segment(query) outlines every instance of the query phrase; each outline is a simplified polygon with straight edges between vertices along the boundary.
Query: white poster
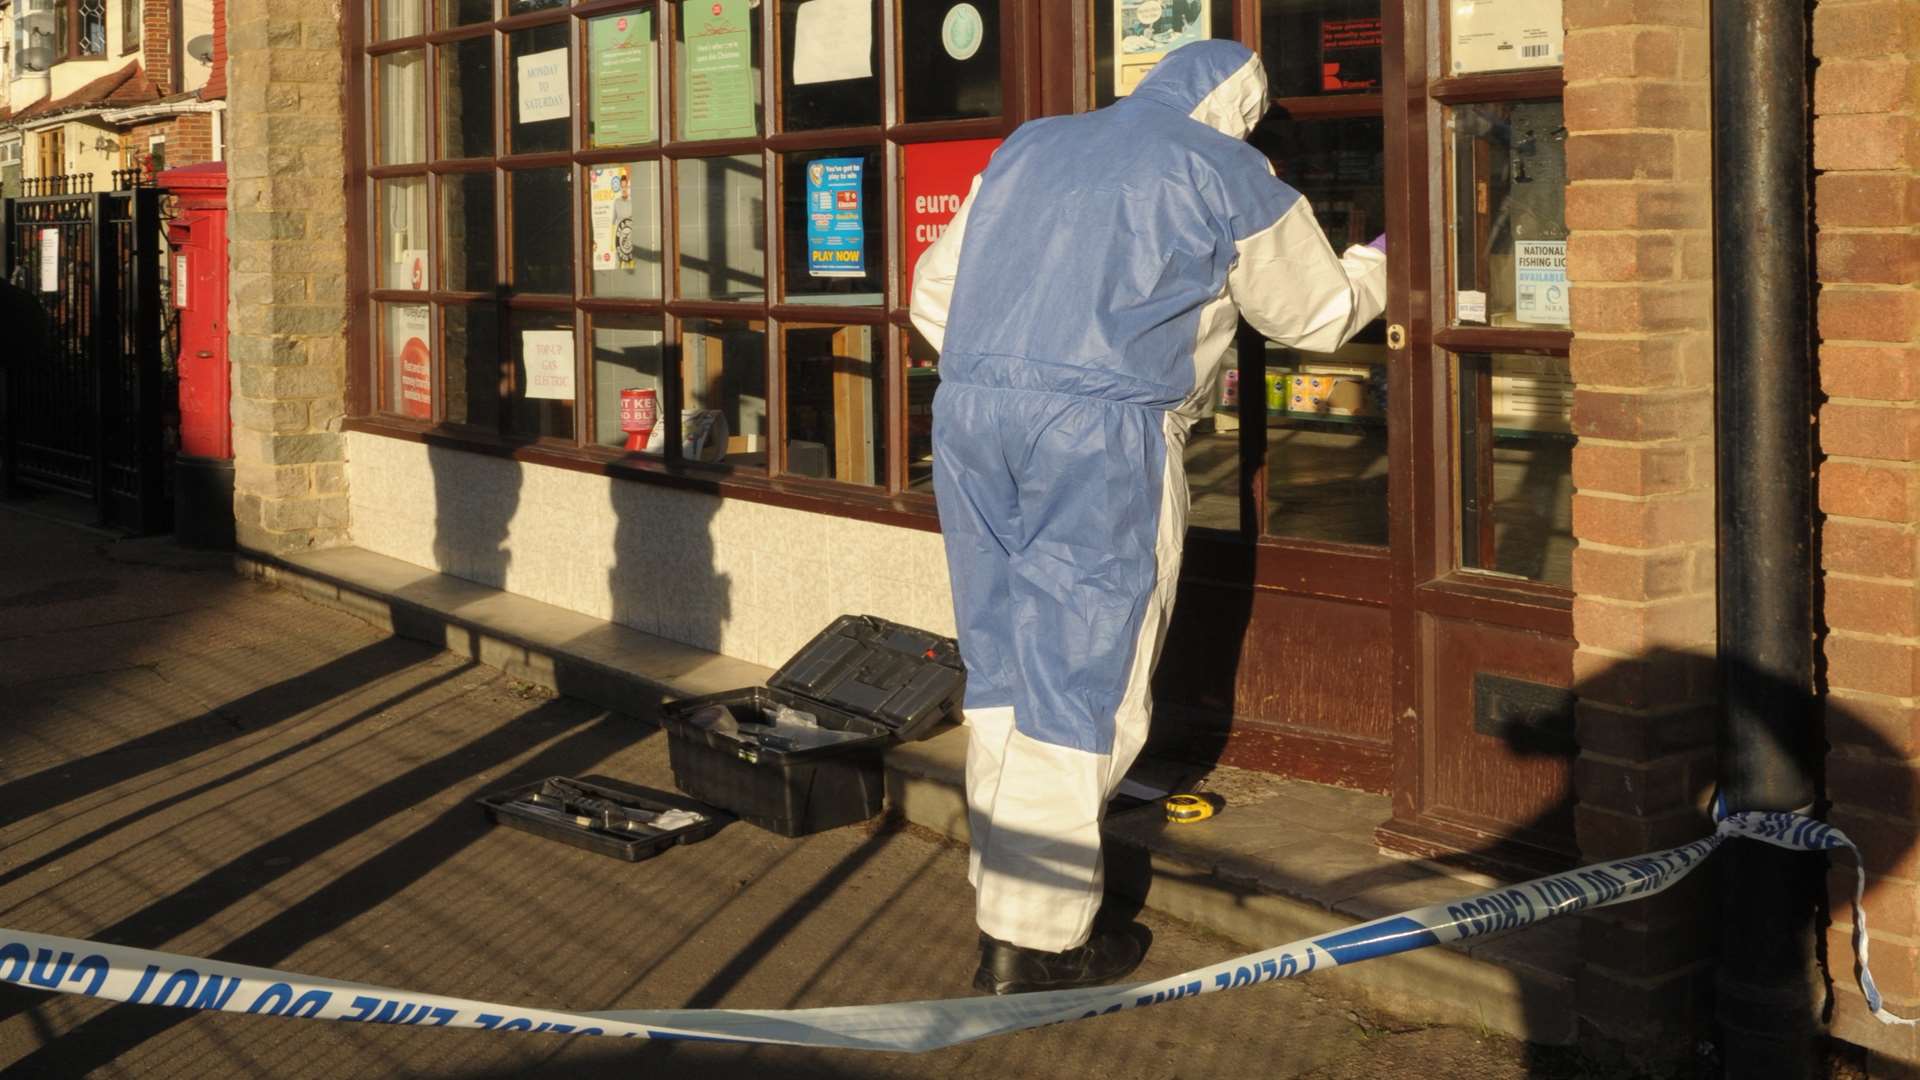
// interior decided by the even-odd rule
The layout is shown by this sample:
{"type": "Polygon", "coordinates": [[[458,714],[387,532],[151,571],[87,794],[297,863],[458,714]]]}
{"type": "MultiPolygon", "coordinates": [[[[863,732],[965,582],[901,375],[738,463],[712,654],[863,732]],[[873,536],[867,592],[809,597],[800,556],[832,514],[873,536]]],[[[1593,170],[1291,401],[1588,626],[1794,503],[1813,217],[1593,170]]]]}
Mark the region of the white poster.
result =
{"type": "Polygon", "coordinates": [[[1515,242],[1515,318],[1520,323],[1565,326],[1570,324],[1566,270],[1566,241],[1534,241],[1520,240],[1515,242]]]}
{"type": "Polygon", "coordinates": [[[38,237],[40,292],[59,292],[59,268],[60,238],[58,229],[40,229],[38,237]]]}
{"type": "Polygon", "coordinates": [[[1210,0],[1112,0],[1114,17],[1114,92],[1116,96],[1127,96],[1166,54],[1181,46],[1210,37],[1210,0]]]}
{"type": "Polygon", "coordinates": [[[562,48],[544,52],[519,56],[517,60],[518,86],[518,122],[525,123],[567,118],[570,111],[567,50],[562,48]]]}
{"type": "Polygon", "coordinates": [[[631,172],[629,165],[593,166],[590,171],[590,224],[593,268],[597,271],[632,269],[636,264],[633,240],[631,172]]]}
{"type": "Polygon", "coordinates": [[[1463,323],[1473,323],[1484,324],[1487,320],[1487,299],[1484,291],[1462,290],[1457,292],[1456,303],[1456,321],[1463,323]]]}
{"type": "Polygon", "coordinates": [[[872,7],[870,0],[808,0],[797,9],[793,66],[793,83],[802,85],[871,77],[872,7]]]}
{"type": "Polygon", "coordinates": [[[571,400],[575,397],[573,332],[565,330],[528,330],[522,332],[522,347],[526,377],[525,398],[571,400]]]}
{"type": "Polygon", "coordinates": [[[1563,63],[1563,0],[1461,0],[1451,8],[1451,75],[1462,75],[1483,72],[1557,66],[1563,63]]]}

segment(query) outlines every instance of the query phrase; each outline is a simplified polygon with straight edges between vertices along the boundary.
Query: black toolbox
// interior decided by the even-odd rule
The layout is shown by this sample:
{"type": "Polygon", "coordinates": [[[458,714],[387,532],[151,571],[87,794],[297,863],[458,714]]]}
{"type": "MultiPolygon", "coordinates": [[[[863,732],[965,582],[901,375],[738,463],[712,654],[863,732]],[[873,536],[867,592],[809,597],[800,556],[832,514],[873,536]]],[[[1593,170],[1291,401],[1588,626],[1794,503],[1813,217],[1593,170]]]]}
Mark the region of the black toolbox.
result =
{"type": "Polygon", "coordinates": [[[675,783],[686,794],[727,810],[764,829],[790,838],[865,820],[880,812],[884,794],[881,754],[891,743],[923,739],[942,723],[958,719],[966,675],[954,640],[871,616],[841,616],[805,646],[764,685],[670,702],[662,711],[675,783]],[[813,715],[819,730],[770,723],[782,706],[813,715]]]}
{"type": "Polygon", "coordinates": [[[731,815],[677,794],[633,786],[602,778],[552,777],[482,796],[477,802],[492,822],[560,841],[579,848],[631,862],[648,859],[672,847],[704,839],[735,818],[731,815]]]}

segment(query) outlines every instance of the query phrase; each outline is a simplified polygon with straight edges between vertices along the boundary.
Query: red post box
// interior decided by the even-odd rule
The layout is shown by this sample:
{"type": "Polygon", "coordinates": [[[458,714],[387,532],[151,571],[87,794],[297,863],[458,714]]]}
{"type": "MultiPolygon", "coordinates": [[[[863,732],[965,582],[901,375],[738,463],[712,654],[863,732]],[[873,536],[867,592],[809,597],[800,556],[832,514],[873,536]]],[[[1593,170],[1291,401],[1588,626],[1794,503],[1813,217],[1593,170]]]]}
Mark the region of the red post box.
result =
{"type": "Polygon", "coordinates": [[[228,274],[226,172],[224,163],[212,162],[163,171],[157,178],[158,185],[176,197],[176,210],[168,225],[170,301],[179,323],[177,366],[180,425],[180,445],[174,469],[176,539],[191,546],[229,547],[233,544],[232,463],[233,450],[227,340],[228,274]]]}

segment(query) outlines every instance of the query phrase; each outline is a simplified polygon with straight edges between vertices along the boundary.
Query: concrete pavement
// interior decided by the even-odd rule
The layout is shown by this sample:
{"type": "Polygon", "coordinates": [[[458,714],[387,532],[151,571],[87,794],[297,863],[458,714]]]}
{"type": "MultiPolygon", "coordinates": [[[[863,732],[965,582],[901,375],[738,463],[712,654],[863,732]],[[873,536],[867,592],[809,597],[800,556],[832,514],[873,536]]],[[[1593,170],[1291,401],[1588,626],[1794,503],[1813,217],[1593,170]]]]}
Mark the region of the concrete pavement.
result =
{"type": "MultiPolygon", "coordinates": [[[[555,774],[600,775],[670,790],[665,741],[653,724],[551,693],[232,573],[228,559],[182,555],[162,540],[118,541],[0,510],[0,925],[500,1002],[592,1009],[685,1006],[791,1007],[965,995],[975,953],[964,852],[920,830],[855,827],[791,841],[742,825],[644,864],[625,864],[488,824],[471,800],[509,784],[555,774]]],[[[1106,1077],[1122,1080],[1229,1075],[1331,1077],[1593,1075],[1577,1058],[1464,1029],[1399,1026],[1353,1007],[1332,974],[1042,1030],[914,1057],[380,1027],[137,1008],[0,986],[0,1067],[12,1075],[505,1077],[539,1075],[1106,1077]]],[[[1167,974],[1238,952],[1230,944],[1149,914],[1155,942],[1143,975],[1167,974]]]]}

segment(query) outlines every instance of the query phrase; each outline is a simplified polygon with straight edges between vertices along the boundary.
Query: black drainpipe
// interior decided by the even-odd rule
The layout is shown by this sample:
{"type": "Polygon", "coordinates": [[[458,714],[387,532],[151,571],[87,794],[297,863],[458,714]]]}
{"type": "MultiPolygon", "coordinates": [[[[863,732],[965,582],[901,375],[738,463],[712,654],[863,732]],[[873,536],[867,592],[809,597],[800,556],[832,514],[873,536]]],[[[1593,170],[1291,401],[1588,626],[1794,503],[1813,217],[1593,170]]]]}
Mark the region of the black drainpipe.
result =
{"type": "MultiPolygon", "coordinates": [[[[1719,741],[1720,791],[1729,810],[1803,810],[1816,799],[1820,744],[1814,690],[1812,379],[1810,216],[1809,3],[1805,0],[1713,0],[1711,18],[1715,267],[1719,693],[1723,710],[1719,741]]],[[[1738,839],[1717,856],[1723,908],[1716,1000],[1720,1047],[1727,1077],[1811,1077],[1816,1053],[1811,964],[1824,860],[1738,839]]]]}

